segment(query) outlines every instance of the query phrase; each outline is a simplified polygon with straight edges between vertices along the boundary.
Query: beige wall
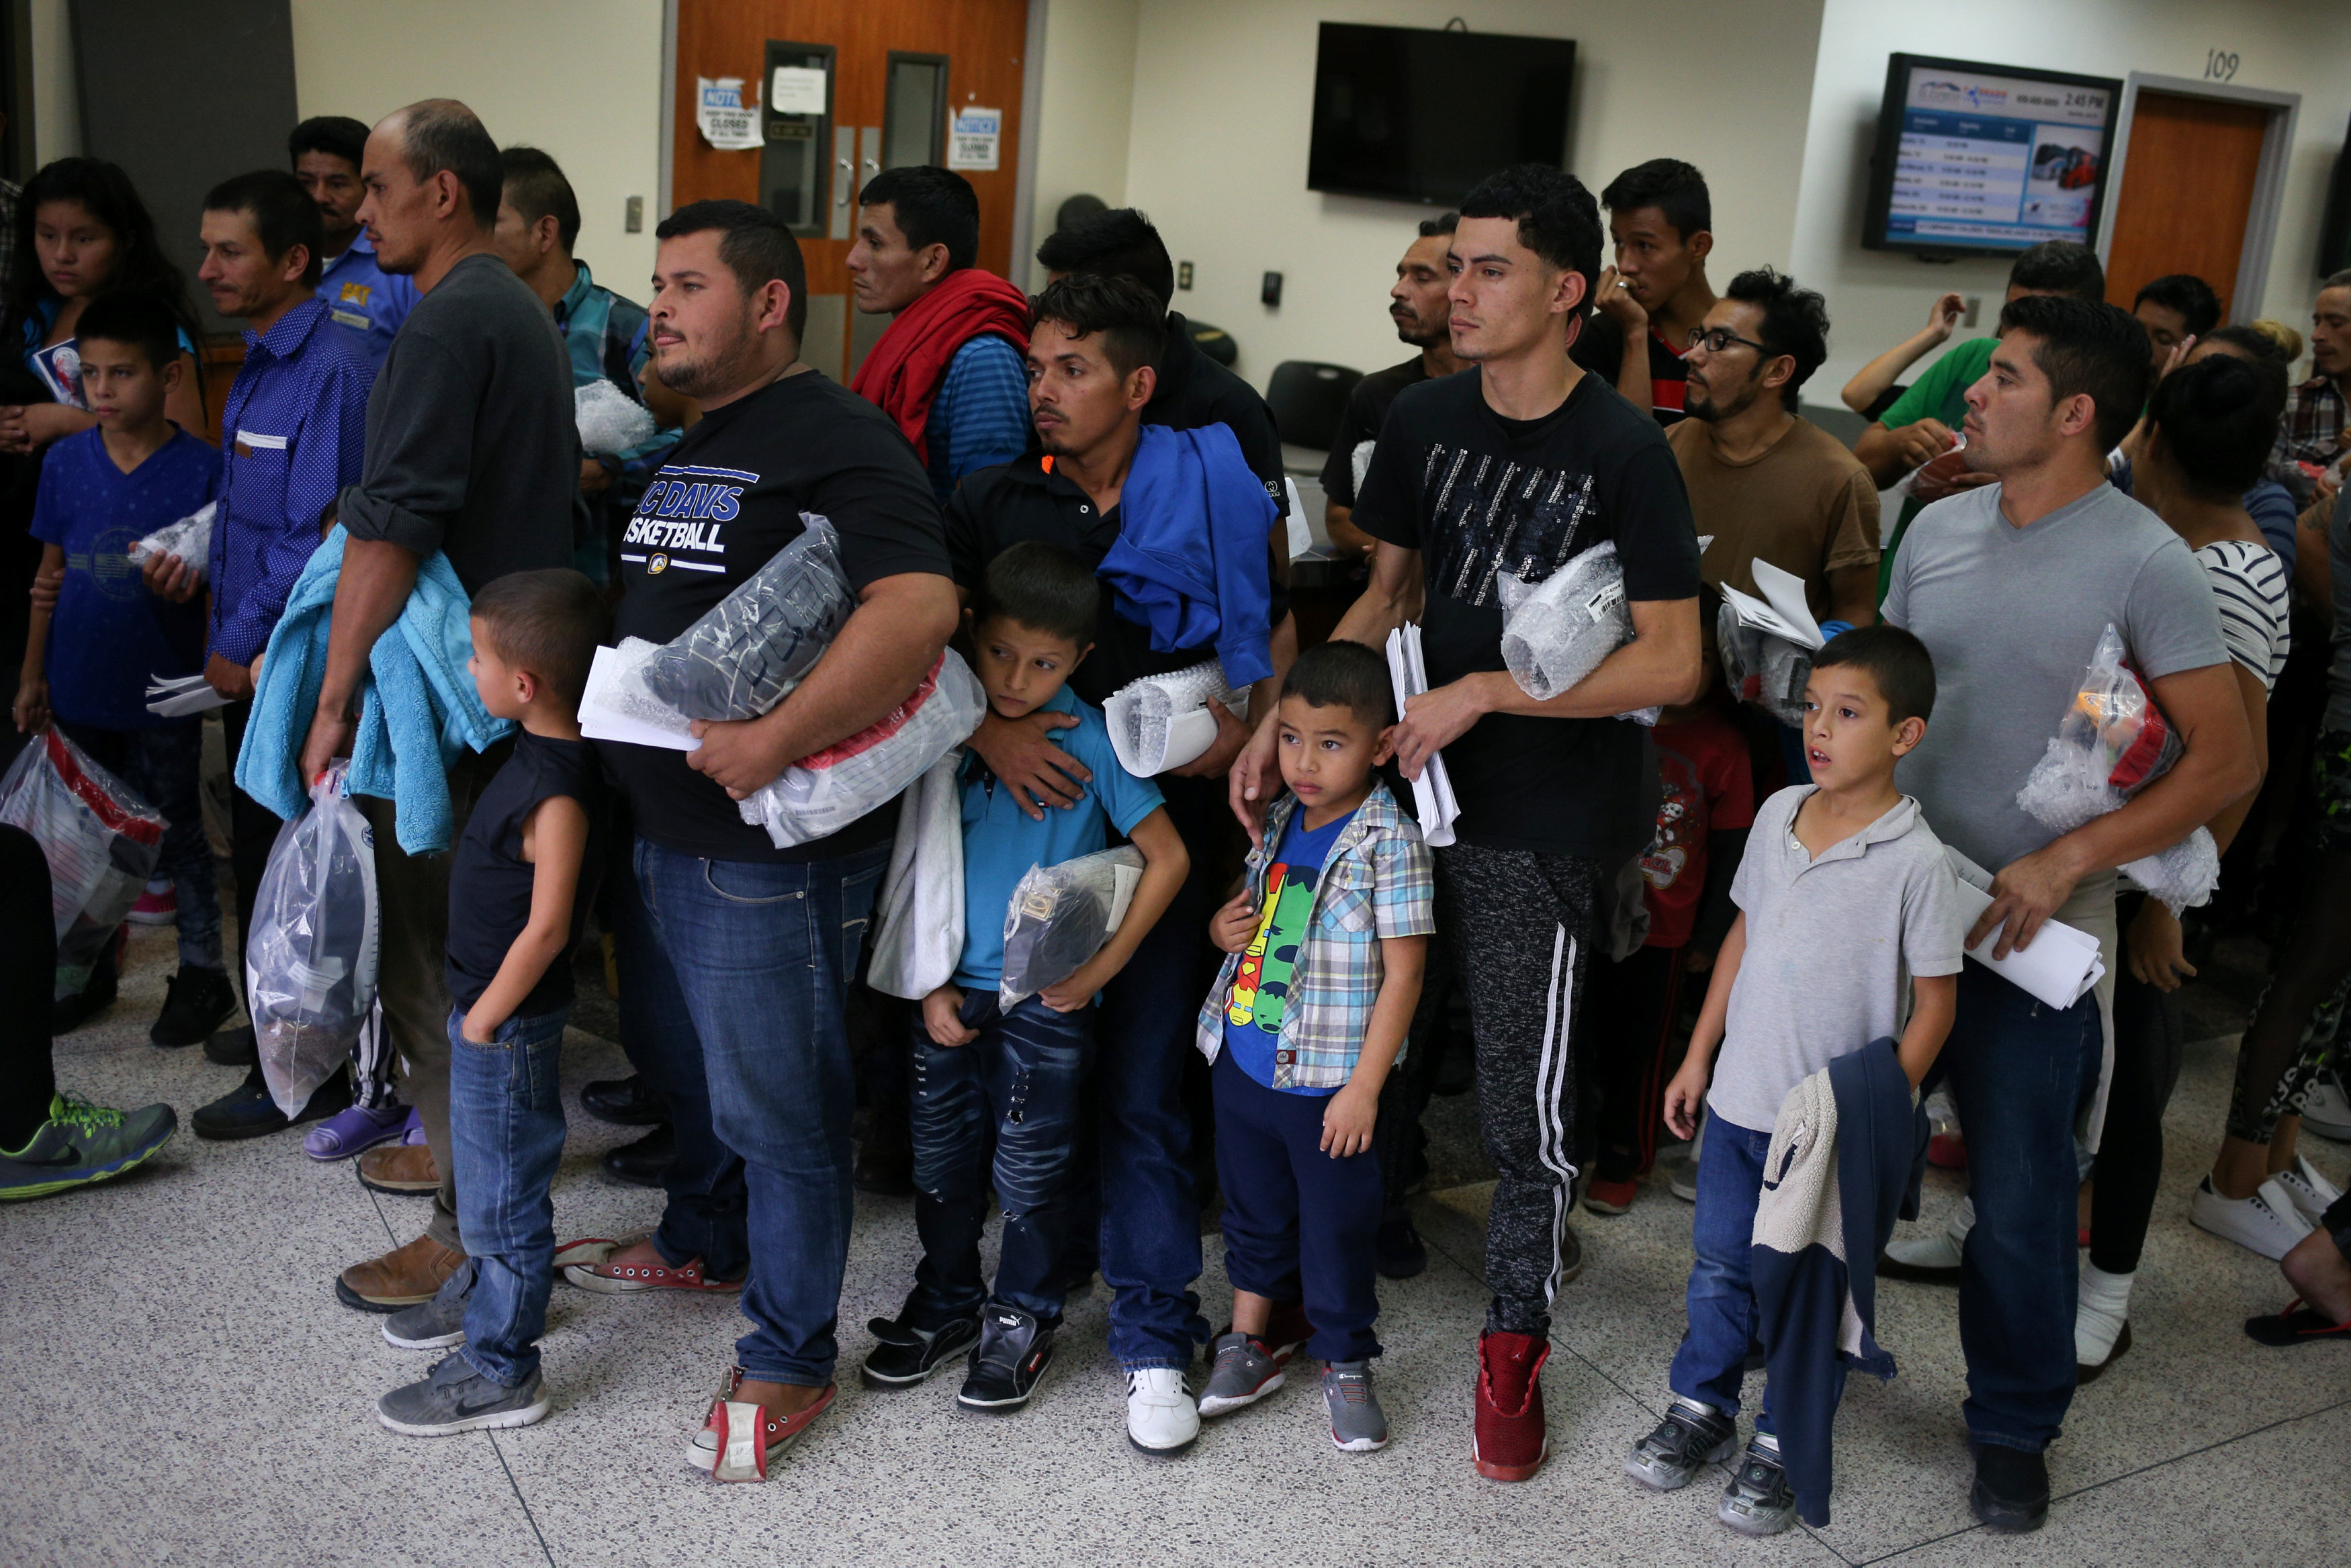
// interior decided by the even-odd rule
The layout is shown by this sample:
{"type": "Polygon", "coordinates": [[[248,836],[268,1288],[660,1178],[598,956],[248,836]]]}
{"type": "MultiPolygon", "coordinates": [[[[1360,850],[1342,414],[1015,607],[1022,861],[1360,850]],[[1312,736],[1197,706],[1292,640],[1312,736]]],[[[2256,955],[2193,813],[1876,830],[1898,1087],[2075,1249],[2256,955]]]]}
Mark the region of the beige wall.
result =
{"type": "Polygon", "coordinates": [[[1125,197],[1154,217],[1176,257],[1196,263],[1196,288],[1176,296],[1176,308],[1231,330],[1241,346],[1240,371],[1260,388],[1278,361],[1300,358],[1374,369],[1405,358],[1384,313],[1395,265],[1426,208],[1321,194],[1305,188],[1317,22],[1328,20],[1437,26],[1458,13],[1477,31],[1573,36],[1579,51],[1568,164],[1595,190],[1625,167],[1654,156],[1687,157],[1706,171],[1714,190],[1719,275],[1787,254],[1821,0],[1681,0],[1680,4],[1569,7],[1550,0],[1451,0],[1437,7],[1384,0],[1153,0],[1144,6],[1137,40],[1125,197]],[[1726,81],[1691,81],[1692,61],[1735,39],[1726,81]],[[1261,273],[1285,274],[1284,305],[1273,310],[1258,303],[1261,273]]]}
{"type": "Polygon", "coordinates": [[[2125,78],[2131,71],[2200,79],[2210,47],[2236,50],[2241,62],[2232,85],[2302,94],[2295,140],[2261,312],[2304,327],[2313,300],[2317,235],[2328,180],[2351,108],[2351,14],[2336,0],[2231,0],[2224,7],[2190,0],[1972,0],[1963,36],[1952,36],[1950,8],[1939,0],[1825,0],[1801,191],[1795,199],[1792,269],[1802,281],[1825,291],[1834,324],[1830,359],[1806,394],[1825,402],[1860,364],[1918,329],[1931,299],[1947,288],[1982,297],[1986,331],[2005,286],[2006,262],[1991,258],[1931,265],[1902,254],[1863,251],[1859,245],[1868,155],[1889,53],[1906,50],[2125,78]]]}
{"type": "Polygon", "coordinates": [[[29,9],[34,105],[30,158],[26,171],[58,158],[78,154],[81,149],[78,98],[68,0],[32,0],[29,9]]]}
{"type": "MultiPolygon", "coordinates": [[[[1040,103],[1029,107],[1039,127],[1033,188],[1032,247],[1051,232],[1060,204],[1072,195],[1090,192],[1115,207],[1125,202],[1130,151],[1130,129],[1140,0],[1029,0],[1045,12],[1040,103]]],[[[1031,286],[1042,286],[1042,272],[1032,265],[1031,286]]]]}
{"type": "Polygon", "coordinates": [[[576,252],[609,286],[642,301],[653,259],[652,227],[658,220],[662,77],[662,0],[400,0],[389,8],[379,0],[291,0],[298,105],[301,115],[342,114],[371,121],[411,101],[432,96],[455,97],[474,107],[499,144],[538,145],[561,162],[579,197],[584,222],[576,252]],[[645,231],[633,236],[623,232],[625,197],[644,197],[645,231]]]}

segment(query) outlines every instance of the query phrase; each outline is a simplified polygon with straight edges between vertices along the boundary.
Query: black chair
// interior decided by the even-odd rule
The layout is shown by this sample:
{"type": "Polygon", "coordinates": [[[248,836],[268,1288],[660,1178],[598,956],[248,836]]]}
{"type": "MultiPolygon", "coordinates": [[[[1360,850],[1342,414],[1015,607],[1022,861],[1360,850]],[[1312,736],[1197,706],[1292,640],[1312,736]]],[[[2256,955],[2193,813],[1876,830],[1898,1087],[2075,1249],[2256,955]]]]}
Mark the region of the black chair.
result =
{"type": "Polygon", "coordinates": [[[1282,442],[1328,452],[1333,441],[1348,400],[1363,373],[1343,366],[1306,361],[1284,361],[1274,369],[1266,397],[1282,442]]]}
{"type": "Polygon", "coordinates": [[[1186,319],[1188,334],[1196,347],[1207,357],[1228,369],[1233,368],[1238,358],[1238,345],[1234,338],[1223,328],[1195,319],[1186,319]]]}

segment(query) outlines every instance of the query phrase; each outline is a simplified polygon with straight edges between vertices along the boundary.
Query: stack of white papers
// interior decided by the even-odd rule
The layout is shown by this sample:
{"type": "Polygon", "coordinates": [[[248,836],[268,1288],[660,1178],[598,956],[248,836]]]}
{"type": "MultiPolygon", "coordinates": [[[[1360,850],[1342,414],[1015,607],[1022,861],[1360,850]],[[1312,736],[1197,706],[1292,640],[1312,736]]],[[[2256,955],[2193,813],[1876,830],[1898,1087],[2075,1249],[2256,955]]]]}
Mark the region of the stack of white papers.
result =
{"type": "Polygon", "coordinates": [[[1761,600],[1725,584],[1720,590],[1742,624],[1778,637],[1805,649],[1819,649],[1826,641],[1810,610],[1802,579],[1758,557],[1750,565],[1761,600]]]}
{"type": "MultiPolygon", "coordinates": [[[[1458,809],[1440,753],[1431,756],[1414,784],[1416,815],[1426,843],[1434,848],[1454,845],[1453,825],[1458,815],[1458,809]]],[[[1396,709],[1400,717],[1405,710],[1407,699],[1426,692],[1429,688],[1423,658],[1420,628],[1416,623],[1407,624],[1390,634],[1386,646],[1396,709]]]]}
{"type": "Polygon", "coordinates": [[[154,677],[146,690],[147,711],[159,716],[173,718],[200,713],[227,705],[232,700],[221,695],[209,685],[202,674],[169,680],[154,677]]]}
{"type": "MultiPolygon", "coordinates": [[[[2091,992],[2106,972],[2097,940],[2085,931],[2053,919],[2044,922],[2028,948],[2012,949],[2004,960],[1992,957],[2001,929],[1996,926],[1979,944],[1965,950],[1969,958],[1985,965],[2043,1002],[2059,1009],[2069,1008],[2091,992]]],[[[1948,845],[1944,849],[1957,877],[1959,917],[1963,929],[1970,929],[1992,903],[1990,875],[1948,845]]]]}
{"type": "Polygon", "coordinates": [[[617,689],[625,663],[616,649],[600,646],[594,650],[590,676],[580,704],[580,721],[583,737],[684,751],[696,750],[702,742],[691,734],[691,721],[674,711],[657,721],[646,714],[644,703],[633,703],[625,709],[619,705],[617,689]]]}

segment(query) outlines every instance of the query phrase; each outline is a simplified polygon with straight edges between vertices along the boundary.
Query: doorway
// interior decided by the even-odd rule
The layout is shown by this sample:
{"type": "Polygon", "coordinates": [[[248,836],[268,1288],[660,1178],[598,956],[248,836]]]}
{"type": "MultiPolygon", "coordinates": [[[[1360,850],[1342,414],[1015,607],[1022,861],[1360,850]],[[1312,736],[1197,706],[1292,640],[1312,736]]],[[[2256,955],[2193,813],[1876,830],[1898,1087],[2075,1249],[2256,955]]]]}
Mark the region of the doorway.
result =
{"type": "Polygon", "coordinates": [[[2100,240],[2109,301],[2130,310],[2139,289],[2158,276],[2184,272],[2203,278],[2220,298],[2223,321],[2250,320],[2261,311],[2299,97],[2294,94],[2134,73],[2126,85],[2116,135],[2122,161],[2100,240]]]}
{"type": "Polygon", "coordinates": [[[970,182],[981,205],[979,266],[1014,276],[1012,254],[1029,0],[958,0],[951,6],[914,0],[676,0],[671,195],[673,205],[724,197],[760,202],[786,218],[799,236],[809,275],[809,314],[802,358],[845,383],[888,322],[855,312],[845,263],[856,232],[858,192],[883,169],[915,164],[946,165],[970,182]],[[742,104],[758,128],[756,145],[715,147],[697,123],[700,83],[738,78],[742,104]]]}

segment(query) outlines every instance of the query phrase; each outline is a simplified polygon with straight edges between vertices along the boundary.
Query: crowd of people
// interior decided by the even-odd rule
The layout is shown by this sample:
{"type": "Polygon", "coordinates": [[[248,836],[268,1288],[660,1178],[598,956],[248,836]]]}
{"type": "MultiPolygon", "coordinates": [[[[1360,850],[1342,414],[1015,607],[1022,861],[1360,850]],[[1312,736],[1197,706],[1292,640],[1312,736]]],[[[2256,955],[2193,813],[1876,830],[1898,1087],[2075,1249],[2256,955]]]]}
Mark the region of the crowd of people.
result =
{"type": "MultiPolygon", "coordinates": [[[[1714,284],[1703,177],[1658,159],[1625,171],[1597,199],[1553,168],[1499,171],[1404,240],[1391,317],[1414,352],[1355,385],[1323,476],[1330,548],[1356,573],[1329,639],[1301,648],[1280,437],[1264,403],[1171,310],[1174,270],[1156,230],[1131,208],[1071,223],[1040,247],[1034,297],[977,265],[978,204],[949,170],[891,169],[862,190],[849,265],[858,310],[890,318],[844,386],[803,359],[807,267],[776,215],[732,200],[668,213],[642,306],[574,255],[580,210],[547,151],[502,150],[464,105],[427,100],[372,127],[323,118],[288,142],[290,167],[238,175],[203,203],[201,284],[245,339],[216,425],[204,404],[200,323],[139,193],[111,165],[67,158],[5,192],[7,619],[20,742],[54,732],[163,820],[156,875],[131,916],[176,925],[177,967],[149,1035],[246,1072],[192,1116],[204,1138],[260,1137],[298,1127],[314,1158],[431,1200],[422,1232],[333,1282],[384,1337],[447,1354],[378,1407],[390,1429],[416,1436],[538,1420],[554,1404],[538,1366],[558,1280],[604,1294],[719,1293],[747,1322],[687,1461],[720,1480],[758,1480],[835,1396],[837,1318],[858,1186],[912,1190],[922,1261],[862,1380],[907,1389],[954,1366],[964,1407],[1013,1412],[1032,1402],[1053,1361],[1065,1301],[1101,1273],[1127,1391],[1126,1437],[1166,1458],[1319,1363],[1331,1438],[1343,1451],[1390,1441],[1375,1373],[1378,1282],[1426,1264],[1406,1199],[1426,1177],[1422,1114],[1464,1033],[1496,1179],[1485,1249],[1490,1299],[1467,1388],[1479,1471],[1522,1480],[1550,1454],[1541,1377],[1553,1312],[1583,1264],[1571,1212],[1625,1213],[1677,1143],[1673,1190],[1696,1201],[1687,1329],[1665,1418],[1625,1460],[1660,1490],[1734,1459],[1719,1516],[1750,1535],[1825,1521],[1829,1432],[1847,1370],[1891,1371],[1872,1336],[1875,1281],[1955,1282],[1975,1461],[1972,1507],[1987,1523],[2028,1531],[2046,1518],[2046,1451],[2079,1387],[2129,1349],[2131,1299],[2182,1060],[2182,987],[2214,929],[2120,869],[2206,831],[2223,857],[2219,909],[2268,915],[2275,978],[2247,1025],[2224,1142],[2191,1208],[2197,1226],[2280,1261],[2299,1299],[2246,1330],[2266,1345],[2351,1336],[2351,1205],[2297,1146],[2304,1127],[2351,1135],[2334,1051],[2351,957],[2351,274],[2325,280],[2310,335],[2313,375],[2289,385],[2300,337],[2276,322],[2226,326],[2214,290],[2184,275],[2107,304],[2095,254],[2050,241],[2023,252],[1996,329],[1946,350],[1907,387],[1908,367],[1953,336],[1962,302],[1944,296],[1917,335],[1873,359],[1844,389],[1870,423],[1853,447],[1797,411],[1828,343],[1823,296],[1767,266],[1714,284]],[[237,1023],[242,963],[280,821],[340,759],[373,836],[379,1007],[345,1067],[289,1104],[237,1023]],[[852,602],[789,694],[756,717],[695,720],[691,750],[583,732],[596,650],[631,638],[668,645],[811,538],[834,551],[852,602]],[[878,954],[915,795],[794,842],[740,807],[808,759],[856,751],[961,665],[986,707],[948,756],[946,950],[921,983],[883,992],[878,954]],[[562,1040],[601,947],[632,1078],[589,1085],[583,1103],[648,1131],[615,1172],[660,1187],[650,1231],[559,1241],[551,1192],[565,1137],[562,1040]],[[2167,767],[2101,815],[2053,829],[2018,800],[2105,633],[2175,741],[2167,767]],[[1507,592],[1612,555],[1621,643],[1568,689],[1531,696],[1503,657],[1507,592]],[[1007,916],[1032,872],[1121,851],[1123,913],[1073,972],[1018,985],[1007,916]],[[1753,698],[1727,638],[1726,601],[1799,583],[1823,639],[1777,710],[1753,698]],[[1216,662],[1202,748],[1151,777],[1133,773],[1103,711],[1114,695],[1216,662]],[[1982,960],[2007,960],[2058,924],[2094,940],[2109,977],[2066,1007],[2035,998],[1982,960]],[[204,822],[204,718],[150,711],[147,683],[199,677],[222,700],[229,923],[204,822]],[[1930,1147],[1969,1193],[1946,1230],[1890,1242],[1930,1147]],[[645,411],[641,435],[615,452],[584,446],[577,397],[600,384],[645,411]],[[1230,1316],[1214,1328],[1198,1293],[1202,1215],[1220,1193],[1230,1316]],[[131,546],[210,505],[202,557],[131,546]],[[1404,691],[1390,660],[1405,638],[1426,659],[1425,689],[1404,691]],[[1769,1368],[1743,1451],[1742,1383],[1769,1368]],[[991,1279],[980,1241],[994,1209],[1001,1251],[991,1279]]],[[[120,1175],[174,1132],[171,1107],[94,1106],[55,1079],[49,1042],[115,1002],[125,941],[59,965],[50,856],[1,826],[0,1197],[24,1198],[120,1175]]]]}

